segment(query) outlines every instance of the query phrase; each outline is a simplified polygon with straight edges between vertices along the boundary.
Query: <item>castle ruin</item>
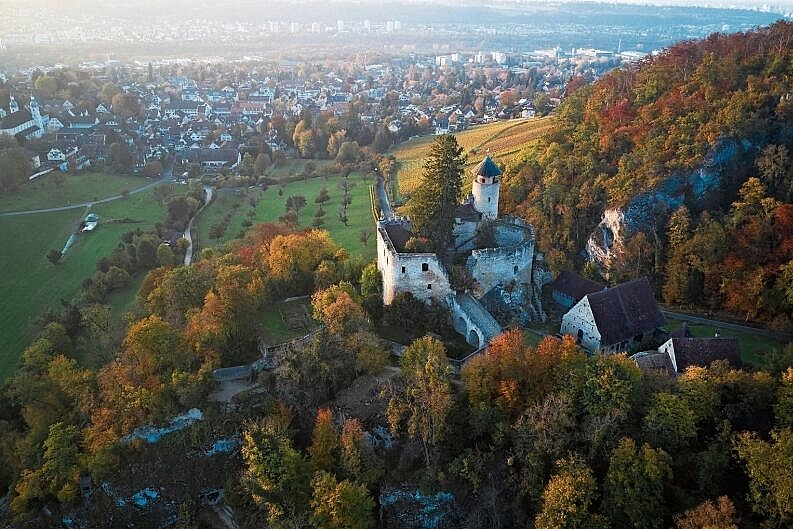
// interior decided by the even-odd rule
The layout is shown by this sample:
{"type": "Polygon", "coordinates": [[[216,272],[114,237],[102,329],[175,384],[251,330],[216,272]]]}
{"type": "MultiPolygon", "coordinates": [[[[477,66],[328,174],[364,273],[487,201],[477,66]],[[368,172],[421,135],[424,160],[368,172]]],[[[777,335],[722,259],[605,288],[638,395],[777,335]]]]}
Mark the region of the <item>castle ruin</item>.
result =
{"type": "Polygon", "coordinates": [[[442,260],[434,253],[411,252],[405,248],[412,235],[410,219],[393,214],[381,178],[377,181],[377,195],[380,203],[381,217],[377,224],[377,266],[382,276],[384,304],[389,305],[399,293],[407,292],[427,303],[434,300],[449,306],[455,328],[472,346],[483,347],[507,325],[545,319],[540,300],[541,289],[551,276],[537,265],[540,259],[536,253],[533,227],[521,219],[507,216],[499,217],[498,204],[501,171],[487,155],[474,169],[471,195],[456,208],[454,231],[454,255],[465,258],[465,267],[473,282],[464,292],[455,290],[442,260]],[[487,238],[493,247],[481,247],[485,229],[491,235],[487,238]]]}

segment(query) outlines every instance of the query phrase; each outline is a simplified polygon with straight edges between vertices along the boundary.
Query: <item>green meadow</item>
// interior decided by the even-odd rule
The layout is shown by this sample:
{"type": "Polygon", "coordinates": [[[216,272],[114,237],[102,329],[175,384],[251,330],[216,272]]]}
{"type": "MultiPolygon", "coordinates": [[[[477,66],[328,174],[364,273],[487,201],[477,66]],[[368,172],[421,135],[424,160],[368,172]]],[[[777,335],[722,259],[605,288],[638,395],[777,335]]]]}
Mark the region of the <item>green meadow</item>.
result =
{"type": "MultiPolygon", "coordinates": [[[[139,228],[145,230],[151,228],[165,217],[165,208],[154,199],[151,191],[147,190],[115,201],[97,205],[91,210],[101,217],[95,232],[77,234],[73,244],[57,265],[53,265],[46,256],[51,249],[61,250],[88,211],[85,207],[65,211],[14,216],[0,216],[0,271],[0,298],[0,381],[8,377],[17,367],[21,354],[33,336],[32,322],[49,307],[57,309],[62,301],[68,301],[78,295],[83,281],[94,274],[98,260],[109,255],[119,242],[123,233],[139,228]]],[[[66,205],[67,196],[72,197],[71,203],[83,201],[89,193],[80,175],[68,175],[64,188],[70,190],[57,193],[48,185],[26,187],[20,194],[3,198],[3,209],[17,197],[24,206],[7,209],[34,209],[66,205]]],[[[95,189],[97,198],[118,193],[122,189],[134,188],[146,184],[141,178],[119,177],[109,176],[106,184],[95,189]]],[[[112,302],[120,314],[127,305],[122,296],[122,302],[112,302]]],[[[119,314],[114,314],[114,319],[120,323],[119,314]]],[[[94,179],[98,174],[84,173],[94,179]]]]}

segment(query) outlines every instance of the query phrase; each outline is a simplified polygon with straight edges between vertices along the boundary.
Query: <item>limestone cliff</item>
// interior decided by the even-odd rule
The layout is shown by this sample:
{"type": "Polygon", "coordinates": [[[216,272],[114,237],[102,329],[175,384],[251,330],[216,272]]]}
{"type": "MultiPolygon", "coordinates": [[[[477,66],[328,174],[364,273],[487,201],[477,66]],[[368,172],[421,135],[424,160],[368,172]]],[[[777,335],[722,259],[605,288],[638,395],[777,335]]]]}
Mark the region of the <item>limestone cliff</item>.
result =
{"type": "Polygon", "coordinates": [[[752,146],[748,141],[724,140],[712,149],[701,168],[685,173],[681,173],[671,176],[652,189],[636,196],[623,207],[606,209],[603,213],[602,220],[587,240],[585,250],[587,257],[600,265],[606,264],[614,255],[614,248],[638,231],[664,233],[669,215],[684,203],[693,209],[698,209],[710,201],[718,199],[717,195],[723,192],[731,169],[739,159],[743,157],[752,146]]]}

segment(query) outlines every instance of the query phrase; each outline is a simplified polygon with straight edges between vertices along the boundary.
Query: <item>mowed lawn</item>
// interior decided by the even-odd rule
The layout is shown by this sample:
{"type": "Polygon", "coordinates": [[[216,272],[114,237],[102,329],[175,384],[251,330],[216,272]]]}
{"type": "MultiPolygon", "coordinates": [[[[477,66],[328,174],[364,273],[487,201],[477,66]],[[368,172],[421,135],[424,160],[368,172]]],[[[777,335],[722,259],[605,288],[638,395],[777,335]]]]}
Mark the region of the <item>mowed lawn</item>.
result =
{"type": "Polygon", "coordinates": [[[31,322],[48,307],[59,308],[62,299],[68,301],[78,295],[82,281],[94,274],[99,259],[110,254],[120,241],[122,233],[139,228],[148,229],[165,216],[164,208],[154,201],[150,192],[146,191],[129,197],[97,206],[92,210],[100,215],[100,223],[94,232],[78,235],[73,245],[58,265],[52,265],[45,256],[50,249],[60,250],[86,213],[84,208],[65,211],[18,216],[0,217],[0,271],[0,300],[0,381],[4,380],[16,369],[21,354],[31,339],[31,322]],[[128,223],[112,222],[127,217],[141,222],[128,223]]]}
{"type": "Polygon", "coordinates": [[[151,181],[141,176],[128,176],[114,175],[99,171],[95,172],[87,171],[75,174],[62,174],[63,182],[59,187],[54,171],[25,184],[18,193],[4,197],[0,197],[0,212],[15,211],[65,206],[87,202],[120,194],[125,190],[131,191],[147,184],[151,181]]]}
{"type": "Polygon", "coordinates": [[[328,231],[333,240],[352,254],[374,259],[376,250],[375,229],[371,211],[370,188],[374,179],[370,176],[364,181],[360,173],[354,172],[347,177],[353,186],[350,191],[351,203],[348,207],[348,222],[346,227],[338,218],[343,192],[339,185],[345,179],[340,175],[311,178],[290,183],[283,186],[273,185],[264,190],[258,189],[218,189],[215,200],[201,214],[195,223],[202,248],[211,247],[235,238],[246,228],[241,225],[247,219],[254,223],[275,222],[286,213],[286,201],[289,196],[296,195],[305,197],[306,206],[299,211],[298,219],[300,228],[310,228],[319,205],[313,202],[323,188],[327,188],[330,199],[324,206],[324,224],[320,228],[328,231]],[[231,220],[222,238],[210,239],[210,228],[221,221],[230,212],[231,220]],[[366,245],[360,241],[362,230],[367,230],[370,235],[366,245]],[[251,198],[257,203],[255,209],[251,204],[251,198]]]}

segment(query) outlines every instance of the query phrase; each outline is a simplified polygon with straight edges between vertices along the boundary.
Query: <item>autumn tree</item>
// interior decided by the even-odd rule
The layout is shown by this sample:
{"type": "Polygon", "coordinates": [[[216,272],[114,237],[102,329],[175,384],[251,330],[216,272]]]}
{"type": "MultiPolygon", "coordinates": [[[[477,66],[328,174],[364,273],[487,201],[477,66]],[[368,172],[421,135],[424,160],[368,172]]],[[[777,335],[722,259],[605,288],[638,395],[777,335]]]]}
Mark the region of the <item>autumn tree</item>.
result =
{"type": "Polygon", "coordinates": [[[122,119],[126,119],[133,116],[137,116],[141,112],[142,108],[140,99],[135,94],[128,92],[123,92],[112,95],[112,111],[122,119]]]}
{"type": "Polygon", "coordinates": [[[321,471],[315,474],[312,482],[313,494],[310,504],[312,511],[309,517],[312,526],[318,529],[370,529],[375,527],[374,508],[375,504],[365,486],[346,480],[339,482],[333,475],[326,472],[321,471]]]}
{"type": "Polygon", "coordinates": [[[597,496],[597,484],[592,471],[585,463],[575,458],[560,460],[556,462],[557,471],[548,482],[543,493],[543,505],[542,509],[535,519],[535,529],[590,529],[605,528],[609,526],[603,517],[590,513],[597,496]]]}
{"type": "Polygon", "coordinates": [[[451,370],[443,343],[429,336],[425,336],[414,341],[405,351],[400,363],[404,385],[404,390],[393,395],[389,401],[387,413],[390,427],[393,432],[406,431],[410,438],[419,440],[423,447],[426,465],[429,466],[431,461],[431,449],[438,445],[442,439],[446,427],[445,422],[453,403],[453,397],[451,385],[451,370]]]}
{"type": "Polygon", "coordinates": [[[26,180],[29,175],[32,168],[32,164],[21,149],[16,147],[10,147],[4,148],[0,147],[0,196],[15,192],[19,189],[26,180]]]}
{"type": "Polygon", "coordinates": [[[671,458],[662,449],[654,449],[645,444],[640,447],[630,438],[624,438],[613,452],[609,461],[609,465],[604,484],[603,511],[619,526],[652,529],[659,529],[663,526],[666,502],[663,496],[664,488],[672,476],[671,469],[671,458]]]}
{"type": "Polygon", "coordinates": [[[750,496],[753,510],[765,516],[778,527],[787,526],[793,521],[793,432],[788,428],[772,431],[770,442],[761,439],[753,432],[742,432],[735,437],[735,448],[740,459],[744,462],[749,481],[750,496]]]}
{"type": "Polygon", "coordinates": [[[320,191],[318,195],[313,201],[321,207],[323,207],[330,199],[330,197],[327,188],[323,187],[320,191]]]}
{"type": "Polygon", "coordinates": [[[306,508],[311,497],[310,465],[305,459],[293,446],[290,439],[265,422],[260,422],[249,426],[243,433],[242,457],[244,464],[242,483],[252,500],[264,513],[270,525],[279,524],[286,526],[302,526],[306,516],[306,508]]]}
{"type": "Polygon", "coordinates": [[[435,250],[440,253],[444,253],[452,241],[455,210],[460,197],[465,159],[462,149],[454,136],[448,134],[437,137],[424,160],[422,180],[420,185],[412,195],[408,204],[408,210],[413,226],[414,231],[430,239],[435,250]]]}
{"type": "Polygon", "coordinates": [[[360,155],[360,149],[357,141],[346,141],[340,145],[335,160],[341,164],[348,164],[355,163],[358,159],[360,155]]]}
{"type": "Polygon", "coordinates": [[[328,157],[331,159],[335,159],[339,151],[340,146],[345,143],[346,137],[346,130],[339,130],[329,135],[328,139],[327,148],[328,157]]]}
{"type": "Polygon", "coordinates": [[[380,460],[370,442],[358,418],[350,418],[344,422],[340,438],[340,456],[339,460],[341,473],[350,480],[371,486],[383,475],[384,469],[380,460]]]}
{"type": "Polygon", "coordinates": [[[306,203],[305,197],[298,195],[292,195],[287,198],[285,205],[287,213],[293,212],[297,218],[301,209],[305,207],[306,203]]]}
{"type": "Polygon", "coordinates": [[[775,423],[777,427],[781,428],[785,427],[789,428],[793,428],[793,367],[789,367],[786,371],[781,374],[781,382],[777,390],[777,401],[774,407],[775,417],[775,423]]]}
{"type": "Polygon", "coordinates": [[[739,529],[735,519],[735,508],[733,502],[726,496],[721,496],[715,502],[709,500],[674,517],[675,523],[677,529],[739,529]]]}
{"type": "Polygon", "coordinates": [[[261,153],[256,156],[253,164],[254,172],[257,176],[262,176],[271,165],[271,158],[269,154],[265,153],[261,153]]]}
{"type": "Polygon", "coordinates": [[[664,300],[669,303],[674,302],[683,302],[688,301],[688,291],[689,265],[686,253],[687,245],[691,231],[691,218],[687,207],[681,206],[669,217],[667,232],[667,252],[665,273],[666,277],[663,289],[664,300]]]}
{"type": "Polygon", "coordinates": [[[335,429],[333,413],[329,408],[322,408],[318,410],[312,435],[312,442],[308,450],[314,469],[330,472],[334,471],[336,464],[337,454],[339,446],[339,436],[335,429]]]}
{"type": "Polygon", "coordinates": [[[316,291],[312,296],[312,316],[319,321],[324,321],[325,313],[329,306],[334,303],[345,294],[352,300],[358,297],[353,285],[347,281],[341,281],[322,290],[316,291]]]}
{"type": "Polygon", "coordinates": [[[687,401],[676,394],[664,392],[659,392],[652,396],[652,402],[648,411],[643,420],[643,429],[652,445],[664,449],[669,453],[673,453],[682,448],[686,447],[696,438],[697,432],[695,414],[687,401]]]}
{"type": "Polygon", "coordinates": [[[555,462],[565,457],[572,451],[576,439],[577,421],[576,423],[574,400],[564,392],[550,393],[542,400],[529,406],[513,424],[513,450],[519,487],[531,505],[539,509],[543,491],[554,468],[555,462]]]}
{"type": "Polygon", "coordinates": [[[776,145],[772,144],[766,146],[758,157],[756,163],[763,181],[769,191],[775,198],[789,202],[793,199],[793,165],[788,148],[784,145],[776,145]]]}
{"type": "Polygon", "coordinates": [[[312,230],[306,233],[300,234],[277,235],[269,244],[266,259],[267,266],[269,273],[273,278],[283,282],[289,292],[304,293],[311,290],[314,270],[323,259],[333,259],[338,248],[331,240],[326,231],[312,230]]]}

